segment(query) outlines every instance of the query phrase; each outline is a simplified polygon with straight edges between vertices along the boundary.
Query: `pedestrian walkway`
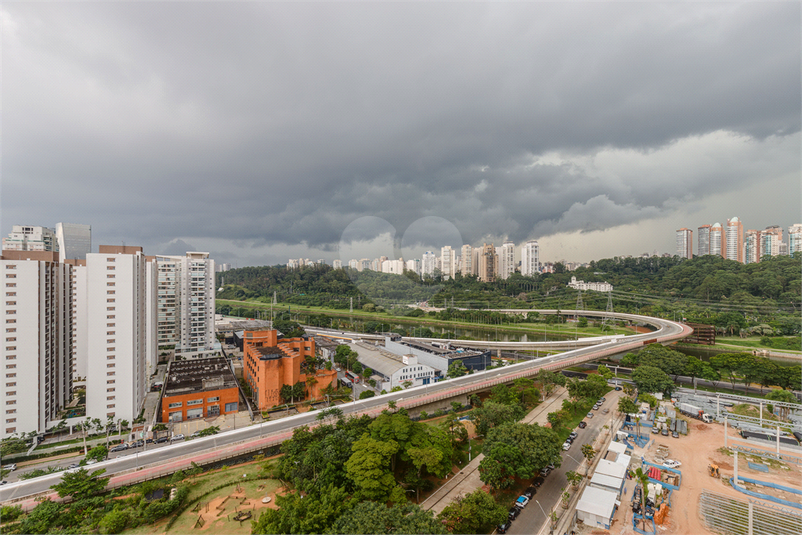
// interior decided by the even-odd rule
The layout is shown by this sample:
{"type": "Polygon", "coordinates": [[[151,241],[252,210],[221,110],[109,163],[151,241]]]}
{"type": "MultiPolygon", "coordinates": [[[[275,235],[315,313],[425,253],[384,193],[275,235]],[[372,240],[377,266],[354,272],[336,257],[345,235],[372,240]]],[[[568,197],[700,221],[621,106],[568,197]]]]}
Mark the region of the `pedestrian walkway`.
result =
{"type": "MultiPolygon", "coordinates": [[[[420,505],[425,510],[430,510],[437,516],[444,508],[460,496],[469,494],[483,486],[478,468],[485,455],[479,454],[457,474],[456,474],[420,505]]],[[[520,421],[529,424],[537,423],[541,425],[546,424],[548,413],[561,409],[562,401],[568,398],[568,391],[564,388],[558,387],[547,400],[537,406],[520,421]]]]}

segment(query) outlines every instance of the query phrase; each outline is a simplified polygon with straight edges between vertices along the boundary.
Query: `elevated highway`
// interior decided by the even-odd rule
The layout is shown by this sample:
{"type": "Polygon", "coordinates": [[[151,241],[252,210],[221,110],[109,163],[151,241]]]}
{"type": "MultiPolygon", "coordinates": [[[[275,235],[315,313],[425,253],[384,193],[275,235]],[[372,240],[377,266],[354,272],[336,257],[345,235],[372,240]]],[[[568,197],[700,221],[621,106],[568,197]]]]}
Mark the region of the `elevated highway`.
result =
{"type": "MultiPolygon", "coordinates": [[[[450,398],[466,395],[536,374],[542,369],[554,371],[637,348],[649,343],[667,343],[681,339],[692,333],[691,327],[672,321],[628,314],[611,313],[612,317],[653,325],[656,330],[649,333],[626,336],[602,337],[594,346],[582,347],[551,356],[464,376],[459,378],[387,394],[338,406],[345,415],[377,415],[393,400],[399,408],[412,409],[450,398]]],[[[191,466],[191,462],[206,464],[260,450],[276,445],[291,437],[294,429],[305,425],[312,426],[318,424],[317,411],[284,418],[148,451],[133,453],[92,465],[93,470],[103,468],[111,478],[109,488],[127,485],[162,476],[191,466]]],[[[37,496],[54,495],[49,486],[60,482],[61,474],[57,473],[0,486],[0,503],[13,502],[28,510],[35,507],[37,496]]],[[[524,344],[515,347],[522,349],[533,343],[527,342],[508,342],[504,344],[524,344]]],[[[345,339],[346,335],[341,333],[337,336],[345,339]]]]}

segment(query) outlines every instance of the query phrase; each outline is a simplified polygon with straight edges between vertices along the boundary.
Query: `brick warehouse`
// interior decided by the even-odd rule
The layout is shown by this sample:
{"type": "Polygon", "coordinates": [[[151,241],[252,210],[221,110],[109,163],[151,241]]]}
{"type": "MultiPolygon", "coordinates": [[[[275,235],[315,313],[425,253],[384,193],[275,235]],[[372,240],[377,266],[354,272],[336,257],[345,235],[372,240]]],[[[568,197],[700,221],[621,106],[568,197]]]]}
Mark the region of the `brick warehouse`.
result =
{"type": "Polygon", "coordinates": [[[226,359],[221,357],[198,359],[171,362],[161,404],[161,422],[178,422],[200,418],[215,417],[223,414],[236,413],[239,409],[239,391],[237,381],[226,359]]]}
{"type": "MultiPolygon", "coordinates": [[[[281,404],[280,391],[284,385],[293,385],[299,382],[307,382],[308,374],[300,371],[307,357],[315,357],[315,339],[306,337],[285,339],[280,339],[276,330],[245,331],[243,343],[245,378],[253,393],[253,397],[261,411],[281,404]]],[[[329,386],[336,387],[336,370],[314,370],[314,381],[307,383],[309,399],[321,399],[323,390],[329,386]]]]}

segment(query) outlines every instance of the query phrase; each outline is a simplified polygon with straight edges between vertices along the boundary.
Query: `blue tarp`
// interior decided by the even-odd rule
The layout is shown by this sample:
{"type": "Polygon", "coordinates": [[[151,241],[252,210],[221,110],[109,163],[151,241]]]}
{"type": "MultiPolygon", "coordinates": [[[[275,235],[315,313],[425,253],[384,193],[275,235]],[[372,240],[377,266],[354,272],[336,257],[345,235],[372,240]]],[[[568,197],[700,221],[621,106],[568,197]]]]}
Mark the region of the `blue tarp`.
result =
{"type": "Polygon", "coordinates": [[[756,463],[748,462],[748,466],[752,469],[758,471],[766,473],[769,471],[768,466],[765,465],[761,463],[756,463]]]}
{"type": "MultiPolygon", "coordinates": [[[[799,509],[802,509],[802,504],[786,500],[762,493],[754,492],[734,483],[734,478],[730,478],[730,482],[733,487],[740,492],[758,498],[770,501],[799,509]]],[[[795,494],[802,495],[802,490],[783,486],[768,482],[754,480],[749,478],[739,477],[739,481],[747,482],[781,490],[795,494]]]]}

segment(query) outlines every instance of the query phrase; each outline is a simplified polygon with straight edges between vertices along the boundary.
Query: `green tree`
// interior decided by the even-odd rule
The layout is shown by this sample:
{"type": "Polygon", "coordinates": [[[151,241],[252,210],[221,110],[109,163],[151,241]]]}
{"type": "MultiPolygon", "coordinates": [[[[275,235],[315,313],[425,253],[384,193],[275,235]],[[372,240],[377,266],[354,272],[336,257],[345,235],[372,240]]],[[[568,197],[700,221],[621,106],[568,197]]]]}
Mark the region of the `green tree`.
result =
{"type": "Polygon", "coordinates": [[[632,399],[625,397],[620,397],[618,405],[618,411],[622,413],[629,414],[633,414],[637,412],[637,407],[632,399]]]}
{"type": "Polygon", "coordinates": [[[586,475],[588,474],[591,462],[594,457],[595,457],[596,453],[591,444],[583,444],[581,450],[582,455],[584,456],[587,462],[586,467],[586,475]]]}
{"type": "Polygon", "coordinates": [[[512,484],[515,477],[524,479],[534,477],[541,469],[549,464],[560,465],[561,440],[553,430],[540,426],[510,422],[491,429],[486,437],[483,447],[484,456],[479,467],[481,480],[495,488],[505,488],[512,484]]]}
{"type": "Polygon", "coordinates": [[[523,416],[523,409],[519,404],[511,405],[507,405],[492,401],[487,401],[480,407],[475,408],[470,415],[478,434],[486,436],[490,429],[501,424],[518,420],[523,416]]]}
{"type": "Polygon", "coordinates": [[[660,392],[669,393],[674,389],[674,384],[670,377],[660,369],[652,366],[641,365],[633,371],[631,377],[640,392],[660,392]]]}
{"type": "Polygon", "coordinates": [[[353,501],[348,491],[330,485],[321,493],[302,497],[298,492],[285,495],[277,495],[276,499],[277,509],[265,509],[259,517],[251,523],[251,534],[300,534],[323,533],[327,532],[335,521],[353,506],[353,501]]]}
{"type": "Polygon", "coordinates": [[[375,396],[375,392],[371,390],[364,390],[360,393],[359,398],[360,400],[370,398],[375,396]]]}
{"type": "MultiPolygon", "coordinates": [[[[773,390],[765,395],[765,399],[769,400],[795,404],[799,405],[800,403],[796,397],[792,392],[785,390],[773,390]]],[[[791,409],[781,406],[777,408],[780,412],[780,417],[783,419],[787,419],[791,409]]]]}
{"type": "Polygon", "coordinates": [[[104,515],[99,524],[98,529],[101,534],[116,534],[121,532],[125,527],[129,519],[127,511],[119,509],[115,509],[104,515]]]}
{"type": "Polygon", "coordinates": [[[410,504],[396,504],[390,507],[383,504],[369,501],[365,501],[360,503],[340,516],[326,533],[334,534],[371,535],[376,533],[393,534],[407,534],[412,535],[421,534],[446,534],[442,523],[438,521],[430,511],[425,511],[416,505],[410,504]]]}
{"type": "Polygon", "coordinates": [[[599,375],[603,377],[606,381],[614,377],[613,372],[611,372],[607,366],[602,364],[598,366],[597,371],[599,375]]]}
{"type": "Polygon", "coordinates": [[[104,491],[109,480],[109,477],[104,478],[100,477],[106,470],[102,469],[89,473],[85,468],[81,468],[73,472],[65,472],[60,482],[50,487],[55,490],[61,498],[68,496],[74,498],[79,497],[84,498],[99,494],[104,491]]]}
{"type": "Polygon", "coordinates": [[[468,374],[468,369],[464,365],[462,361],[458,359],[450,363],[447,372],[447,378],[455,378],[463,376],[468,374]]]}
{"type": "Polygon", "coordinates": [[[98,462],[106,460],[108,456],[108,448],[103,444],[93,447],[86,456],[84,461],[90,460],[94,460],[98,462]]]}
{"type": "Polygon", "coordinates": [[[200,431],[198,434],[199,437],[210,436],[218,434],[220,430],[219,426],[210,426],[200,431]]]}
{"type": "Polygon", "coordinates": [[[506,509],[501,505],[489,494],[479,489],[467,495],[459,497],[443,509],[438,518],[450,533],[489,533],[495,525],[504,523],[507,517],[506,509]]]}
{"type": "Polygon", "coordinates": [[[345,465],[347,475],[354,483],[359,491],[361,498],[378,501],[384,501],[388,499],[396,486],[396,482],[390,469],[390,458],[399,451],[399,444],[395,440],[385,441],[377,440],[366,434],[352,445],[352,454],[345,465]]]}

